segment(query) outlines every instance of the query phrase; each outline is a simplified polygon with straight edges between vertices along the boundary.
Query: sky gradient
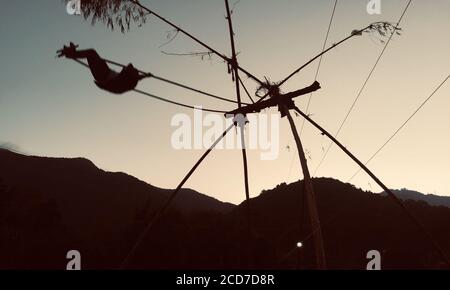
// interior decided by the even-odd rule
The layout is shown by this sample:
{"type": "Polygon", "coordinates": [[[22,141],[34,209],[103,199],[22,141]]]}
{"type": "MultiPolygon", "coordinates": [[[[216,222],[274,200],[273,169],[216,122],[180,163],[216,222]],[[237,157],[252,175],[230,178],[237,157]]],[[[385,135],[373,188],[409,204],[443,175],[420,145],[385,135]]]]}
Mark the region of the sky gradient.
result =
{"type": "MultiPolygon", "coordinates": [[[[1,62],[0,81],[0,142],[13,144],[28,154],[61,157],[86,157],[105,170],[126,172],[153,185],[165,188],[174,188],[201,155],[204,150],[174,150],[169,141],[174,130],[170,123],[173,115],[182,112],[193,116],[193,111],[163,103],[135,93],[112,95],[96,87],[89,72],[74,62],[55,58],[56,51],[71,40],[84,48],[95,48],[102,56],[124,63],[132,63],[139,68],[225,97],[234,98],[234,85],[223,61],[214,56],[211,61],[192,57],[166,56],[160,50],[179,53],[203,50],[182,34],[169,44],[161,48],[171,28],[152,16],[144,27],[132,27],[129,32],[111,31],[101,24],[93,25],[79,17],[68,15],[62,2],[58,0],[26,1],[3,1],[0,13],[1,62]]],[[[392,41],[338,138],[361,160],[367,160],[450,72],[450,39],[447,32],[450,27],[450,0],[413,1],[402,22],[403,34],[392,41]]],[[[267,77],[276,81],[282,79],[321,50],[334,0],[242,0],[236,5],[233,17],[240,64],[260,78],[267,77]]],[[[450,196],[450,84],[446,84],[368,166],[391,188],[407,188],[423,192],[450,196]]],[[[310,109],[313,119],[334,134],[384,45],[367,36],[355,38],[324,56],[318,80],[323,88],[313,95],[310,109]]],[[[141,1],[195,35],[216,49],[229,55],[230,47],[223,0],[188,0],[141,1]]],[[[237,203],[244,199],[241,152],[237,149],[213,151],[185,186],[225,201],[237,203]]],[[[285,147],[295,147],[287,120],[281,122],[279,159],[262,162],[259,150],[249,150],[249,174],[251,196],[282,182],[292,182],[302,177],[296,151],[285,147]]],[[[329,36],[329,44],[339,41],[353,30],[381,20],[396,22],[408,1],[383,0],[381,15],[368,15],[365,0],[340,0],[329,36]]],[[[186,103],[225,110],[234,109],[232,104],[209,99],[153,80],[144,80],[139,88],[152,93],[186,103]]],[[[333,147],[317,174],[347,181],[358,167],[337,148],[333,147]]],[[[308,163],[313,172],[330,142],[311,126],[306,125],[301,138],[311,158],[308,163]]],[[[282,87],[285,92],[311,85],[317,65],[316,61],[282,87]]],[[[361,173],[351,182],[360,187],[377,192],[379,188],[367,175],[361,173]]],[[[295,102],[302,108],[306,107],[307,95],[295,102]]],[[[245,80],[252,92],[257,86],[250,80],[245,80]]],[[[300,129],[302,118],[295,118],[300,129]]]]}

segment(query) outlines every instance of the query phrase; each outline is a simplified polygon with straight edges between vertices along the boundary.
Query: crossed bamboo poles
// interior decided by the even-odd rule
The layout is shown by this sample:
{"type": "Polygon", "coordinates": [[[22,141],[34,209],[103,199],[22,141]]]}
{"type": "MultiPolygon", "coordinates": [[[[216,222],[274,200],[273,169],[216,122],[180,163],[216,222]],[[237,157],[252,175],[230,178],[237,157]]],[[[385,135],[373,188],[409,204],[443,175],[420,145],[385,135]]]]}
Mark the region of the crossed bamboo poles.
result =
{"type": "MultiPolygon", "coordinates": [[[[242,108],[239,83],[243,84],[239,76],[239,71],[243,72],[249,77],[264,87],[266,84],[238,64],[235,47],[234,35],[230,9],[228,0],[225,0],[225,4],[229,29],[232,54],[231,58],[227,57],[177,25],[163,17],[154,11],[143,5],[138,0],[128,0],[134,3],[142,9],[153,15],[182,33],[224,60],[231,66],[236,86],[236,95],[238,106],[238,110],[242,108]]],[[[305,184],[308,195],[307,199],[311,223],[315,226],[314,237],[316,252],[316,261],[318,269],[326,269],[326,264],[323,240],[320,229],[320,222],[315,201],[315,196],[310,178],[305,156],[296,127],[288,110],[286,110],[290,123],[293,134],[296,139],[299,154],[301,156],[301,166],[305,176],[305,184]]],[[[244,117],[244,122],[240,119],[234,123],[240,125],[243,162],[247,215],[248,235],[251,236],[251,211],[249,199],[248,165],[245,146],[244,130],[245,126],[245,116],[238,114],[237,116],[244,117]]],[[[369,29],[371,25],[364,28],[336,43],[320,53],[286,77],[278,86],[280,86],[315,60],[332,49],[339,45],[369,29]]],[[[126,266],[129,260],[138,246],[134,245],[132,249],[122,264],[122,267],[126,266]]],[[[160,217],[164,211],[169,207],[164,205],[154,217],[160,217]]],[[[170,203],[177,194],[179,190],[175,190],[167,202],[170,203]]],[[[270,93],[266,93],[263,97],[258,100],[256,104],[263,102],[270,93]]],[[[144,232],[147,232],[152,228],[148,226],[144,232]]],[[[157,221],[153,220],[150,224],[151,226],[157,221]]],[[[143,238],[139,238],[137,244],[141,242],[143,238]]],[[[201,162],[206,157],[202,155],[201,162]]],[[[211,148],[206,152],[208,153],[214,148],[211,148]]],[[[193,167],[195,168],[200,164],[198,163],[193,167]]],[[[183,179],[182,184],[187,180],[183,179]]],[[[194,172],[190,172],[189,176],[194,172]]]]}
{"type": "MultiPolygon", "coordinates": [[[[291,103],[288,105],[283,99],[276,103],[282,113],[287,116],[297,147],[304,178],[304,183],[311,223],[313,229],[311,234],[314,240],[316,256],[316,265],[318,269],[326,269],[326,259],[320,222],[315,199],[315,194],[302,144],[294,121],[289,110],[293,109],[335,143],[371,177],[375,182],[381,186],[390,197],[400,206],[419,229],[431,242],[432,246],[446,263],[450,266],[450,263],[445,253],[431,235],[415,216],[411,214],[400,199],[399,199],[360,161],[336,139],[324,129],[291,103]]],[[[248,168],[245,144],[244,132],[246,121],[245,114],[236,113],[234,121],[200,158],[172,193],[141,234],[121,264],[121,268],[127,267],[135,252],[148,233],[168,208],[185,183],[207,156],[234,126],[240,126],[244,174],[247,215],[248,234],[251,235],[251,218],[248,175],[248,168]]],[[[224,60],[231,66],[236,88],[236,97],[239,111],[245,108],[242,104],[239,83],[243,85],[239,75],[239,70],[263,87],[269,85],[264,83],[251,73],[239,66],[236,55],[233,28],[229,3],[225,0],[230,37],[232,57],[228,57],[214,49],[191,34],[143,5],[138,0],[128,0],[176,29],[224,60]]],[[[362,29],[352,32],[349,36],[327,48],[294,71],[279,83],[276,85],[279,87],[304,68],[327,52],[339,45],[371,28],[372,24],[362,29]]],[[[134,90],[158,99],[186,107],[190,106],[173,102],[141,91],[134,90]]],[[[275,97],[268,89],[266,94],[255,103],[260,104],[267,97],[275,97]]],[[[166,79],[159,78],[159,80],[170,82],[166,79]]],[[[186,89],[193,89],[185,85],[186,89]]],[[[216,110],[209,111],[224,112],[216,110]]],[[[248,95],[247,89],[243,86],[248,95]]],[[[109,61],[114,64],[119,64],[109,61]]]]}

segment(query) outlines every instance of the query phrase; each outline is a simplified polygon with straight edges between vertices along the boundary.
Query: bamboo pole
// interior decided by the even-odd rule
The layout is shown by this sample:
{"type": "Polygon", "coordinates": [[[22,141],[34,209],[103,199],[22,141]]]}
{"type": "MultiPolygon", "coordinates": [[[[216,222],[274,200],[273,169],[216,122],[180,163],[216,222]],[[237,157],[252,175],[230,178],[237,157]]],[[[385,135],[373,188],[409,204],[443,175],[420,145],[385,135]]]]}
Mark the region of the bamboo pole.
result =
{"type": "Polygon", "coordinates": [[[304,177],[304,193],[306,193],[306,199],[310,220],[312,226],[313,232],[313,239],[315,246],[316,264],[318,269],[322,270],[326,269],[326,259],[323,240],[322,232],[316,203],[315,194],[308,167],[306,158],[304,153],[302,144],[294,121],[286,105],[281,105],[282,110],[284,111],[289,121],[292,132],[297,146],[300,162],[304,177]]]}
{"type": "Polygon", "coordinates": [[[368,174],[389,196],[402,208],[411,220],[417,227],[427,238],[431,242],[432,246],[446,264],[450,267],[450,262],[446,254],[437,242],[420,221],[408,210],[404,204],[383,182],[373,173],[357,158],[343,145],[339,141],[323,128],[310,118],[297,107],[295,109],[296,113],[297,112],[310,123],[325,135],[333,142],[342,150],[368,174]]]}
{"type": "MultiPolygon", "coordinates": [[[[230,59],[221,53],[205,43],[177,25],[165,18],[160,15],[154,11],[143,5],[138,1],[136,0],[128,0],[133,3],[142,9],[153,15],[162,21],[176,29],[178,31],[182,33],[193,40],[213,53],[224,60],[228,63],[230,62],[230,59]]],[[[262,85],[264,83],[260,80],[254,75],[248,71],[241,67],[238,67],[239,71],[240,70],[248,76],[258,83],[262,85]]]]}
{"type": "MultiPolygon", "coordinates": [[[[237,120],[237,124],[240,128],[240,134],[242,149],[242,154],[244,174],[244,184],[246,201],[247,221],[248,236],[251,237],[251,212],[249,191],[248,168],[247,156],[246,151],[244,129],[245,131],[245,124],[246,120],[245,116],[241,115],[237,115],[234,120],[237,120]]],[[[225,0],[225,4],[227,15],[227,19],[229,30],[230,39],[232,54],[231,62],[230,64],[232,67],[232,73],[234,74],[234,78],[236,94],[239,110],[242,106],[239,79],[239,68],[236,53],[234,35],[230,9],[228,0],[225,0]]]]}
{"type": "Polygon", "coordinates": [[[226,135],[234,126],[233,123],[216,140],[200,158],[190,170],[169,197],[160,209],[154,216],[153,218],[140,235],[138,239],[120,265],[120,269],[123,269],[127,267],[129,262],[140,245],[149,232],[169,207],[171,203],[177,195],[183,186],[198,167],[204,160],[209,154],[226,135]]]}

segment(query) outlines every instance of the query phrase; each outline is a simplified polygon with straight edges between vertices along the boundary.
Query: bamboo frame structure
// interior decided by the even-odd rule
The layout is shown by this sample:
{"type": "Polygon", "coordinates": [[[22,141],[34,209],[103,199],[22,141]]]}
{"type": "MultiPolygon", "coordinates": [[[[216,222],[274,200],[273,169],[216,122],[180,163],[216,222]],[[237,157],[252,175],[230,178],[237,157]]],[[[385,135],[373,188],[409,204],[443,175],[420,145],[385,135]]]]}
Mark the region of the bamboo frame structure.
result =
{"type": "MultiPolygon", "coordinates": [[[[304,177],[304,190],[312,227],[312,235],[315,247],[317,269],[326,269],[326,259],[320,221],[316,203],[314,190],[302,144],[294,121],[290,113],[290,109],[294,109],[300,115],[329,138],[337,145],[371,177],[402,208],[425,236],[431,241],[433,247],[440,255],[443,260],[450,266],[450,263],[445,253],[431,235],[415,216],[410,213],[401,200],[396,197],[389,188],[380,181],[372,172],[335,138],[297,107],[288,106],[286,100],[277,100],[276,104],[287,117],[297,146],[301,167],[304,177]]],[[[244,134],[245,124],[245,112],[243,121],[237,117],[240,115],[236,113],[234,124],[228,127],[223,133],[207,150],[189,171],[146,227],[121,264],[121,268],[125,268],[148,233],[166,211],[183,186],[198,167],[208,155],[233,127],[239,125],[241,129],[241,138],[244,173],[245,192],[247,204],[247,213],[249,233],[251,229],[251,219],[247,159],[244,134]]],[[[241,103],[240,85],[242,85],[248,94],[239,76],[239,71],[245,74],[263,87],[267,85],[251,73],[239,66],[237,61],[231,13],[228,0],[225,1],[232,53],[231,59],[229,58],[170,21],[143,5],[138,0],[128,0],[190,38],[224,60],[232,69],[237,101],[226,99],[209,94],[209,96],[239,104],[238,111],[246,109],[242,105],[252,106],[253,104],[241,103]]],[[[276,85],[279,87],[304,68],[329,51],[357,35],[361,35],[365,31],[372,28],[372,24],[362,29],[355,31],[345,38],[326,49],[301,66],[276,85]]],[[[204,92],[151,74],[151,77],[194,91],[208,95],[204,92]]],[[[136,90],[134,91],[177,105],[190,108],[191,106],[164,99],[142,91],[136,90]]],[[[272,97],[270,90],[254,104],[261,104],[267,96],[272,97]]],[[[114,64],[121,65],[111,61],[107,61],[114,64]]],[[[82,61],[75,60],[84,65],[82,61]]],[[[223,112],[216,110],[209,110],[217,112],[223,112]]]]}

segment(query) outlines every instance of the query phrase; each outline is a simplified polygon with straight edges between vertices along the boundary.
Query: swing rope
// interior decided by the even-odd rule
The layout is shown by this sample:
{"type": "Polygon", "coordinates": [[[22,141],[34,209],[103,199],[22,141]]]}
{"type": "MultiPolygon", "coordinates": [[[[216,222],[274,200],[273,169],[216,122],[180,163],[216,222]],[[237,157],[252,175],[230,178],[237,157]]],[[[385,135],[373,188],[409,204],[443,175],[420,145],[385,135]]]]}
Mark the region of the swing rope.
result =
{"type": "MultiPolygon", "coordinates": [[[[193,109],[201,109],[198,107],[178,102],[165,98],[157,96],[153,94],[136,89],[133,89],[133,91],[146,96],[165,102],[183,107],[193,109]]],[[[203,108],[201,108],[204,111],[216,113],[227,113],[227,111],[211,109],[203,108]]],[[[154,77],[155,79],[155,76],[149,73],[147,73],[139,70],[137,71],[143,75],[141,76],[148,77],[154,77]]],[[[125,65],[112,61],[104,59],[107,63],[110,63],[121,67],[125,67],[125,65]]],[[[77,59],[73,59],[74,61],[87,68],[89,68],[89,65],[77,59]]],[[[217,97],[218,98],[232,102],[234,102],[234,101],[223,98],[217,97]]],[[[179,84],[177,85],[182,86],[186,88],[190,88],[189,87],[179,84]]],[[[191,90],[196,90],[194,91],[202,92],[201,91],[191,88],[191,90]]],[[[165,79],[158,77],[156,77],[158,79],[165,80],[165,79]]],[[[177,83],[170,81],[171,82],[175,84],[177,83]]]]}

